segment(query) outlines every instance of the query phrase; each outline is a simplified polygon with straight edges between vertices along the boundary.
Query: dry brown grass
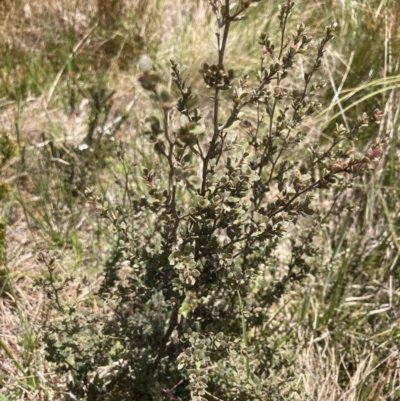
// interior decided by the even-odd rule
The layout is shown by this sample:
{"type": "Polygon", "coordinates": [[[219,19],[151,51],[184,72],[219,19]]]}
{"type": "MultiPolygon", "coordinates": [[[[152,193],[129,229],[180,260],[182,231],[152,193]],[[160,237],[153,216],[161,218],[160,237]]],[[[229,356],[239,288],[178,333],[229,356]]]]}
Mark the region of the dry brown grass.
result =
{"type": "MultiPolygon", "coordinates": [[[[141,54],[150,53],[167,74],[169,57],[173,55],[188,68],[185,73],[199,83],[197,68],[213,57],[213,29],[209,29],[212,22],[206,1],[177,0],[171,1],[88,0],[84,2],[35,0],[20,1],[4,0],[0,5],[0,42],[5,57],[0,62],[0,129],[10,133],[25,151],[1,170],[2,178],[13,184],[13,193],[8,202],[2,204],[2,215],[7,224],[6,290],[0,297],[0,338],[10,353],[0,348],[0,394],[12,400],[64,399],[59,389],[62,384],[51,366],[45,362],[43,345],[40,341],[43,327],[56,311],[50,311],[42,289],[34,286],[35,280],[47,271],[38,260],[39,251],[50,248],[58,257],[57,277],[61,281],[72,274],[78,277],[88,276],[92,286],[80,295],[77,302],[83,301],[98,283],[99,275],[97,267],[108,251],[107,235],[97,233],[96,213],[83,200],[70,209],[63,204],[63,194],[59,192],[60,177],[45,177],[41,160],[50,140],[57,144],[77,147],[87,135],[88,106],[77,102],[75,110],[68,112],[70,88],[78,82],[85,94],[100,81],[100,76],[104,73],[107,87],[116,91],[112,120],[129,109],[130,117],[117,138],[132,144],[139,142],[137,132],[150,107],[146,96],[136,82],[137,69],[136,62],[141,54]],[[52,202],[44,201],[42,189],[45,184],[51,187],[52,202]],[[61,247],[51,240],[51,231],[59,233],[63,241],[61,247]],[[80,215],[77,220],[72,219],[73,214],[80,215]]],[[[382,400],[383,386],[392,386],[394,392],[399,386],[399,350],[391,345],[382,356],[367,346],[358,352],[359,362],[348,375],[347,387],[338,389],[339,373],[343,371],[341,364],[347,351],[327,332],[326,336],[318,341],[309,337],[306,346],[299,351],[298,376],[299,387],[316,400],[342,401],[382,400]],[[363,385],[370,388],[372,393],[361,397],[363,385]]],[[[253,18],[251,27],[240,29],[233,37],[228,52],[230,62],[237,64],[237,69],[251,69],[257,61],[258,47],[250,43],[267,15],[263,12],[253,18]]],[[[328,57],[338,59],[337,69],[347,69],[346,58],[337,47],[328,57]]],[[[389,21],[386,26],[393,38],[391,45],[398,51],[398,26],[389,21]]],[[[368,26],[374,23],[373,16],[379,6],[378,2],[362,5],[368,12],[368,26]]],[[[321,17],[325,3],[314,2],[307,10],[308,14],[321,17]]],[[[71,285],[63,294],[65,301],[76,300],[76,286],[71,285]]],[[[113,173],[100,172],[103,187],[112,186],[113,173]]],[[[208,93],[202,88],[197,101],[202,106],[207,99],[208,93]]],[[[308,332],[301,332],[299,337],[307,338],[308,332]]],[[[393,13],[400,12],[393,2],[393,13]]],[[[358,21],[353,12],[352,25],[358,21]]],[[[119,196],[111,191],[110,198],[119,196]]],[[[392,328],[399,328],[397,320],[392,328]]],[[[322,25],[317,19],[314,26],[322,25]]],[[[3,281],[0,275],[0,289],[3,281]]]]}

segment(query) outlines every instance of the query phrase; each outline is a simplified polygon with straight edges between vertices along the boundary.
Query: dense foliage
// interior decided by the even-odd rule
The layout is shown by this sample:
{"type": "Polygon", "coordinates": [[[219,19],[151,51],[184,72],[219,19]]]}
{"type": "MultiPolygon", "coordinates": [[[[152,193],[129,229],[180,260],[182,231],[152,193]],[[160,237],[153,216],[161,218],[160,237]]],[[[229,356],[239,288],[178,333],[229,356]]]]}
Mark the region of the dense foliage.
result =
{"type": "MultiPolygon", "coordinates": [[[[259,70],[240,76],[234,65],[225,69],[225,55],[230,32],[238,23],[245,23],[244,12],[259,2],[249,0],[237,2],[209,0],[217,25],[217,58],[204,64],[200,72],[210,97],[211,113],[192,107],[193,94],[189,83],[198,77],[184,77],[184,70],[174,58],[170,60],[173,88],[167,89],[165,76],[146,55],[141,58],[139,82],[153,100],[155,113],[147,118],[139,135],[145,136],[154,151],[153,168],[145,168],[139,159],[132,165],[129,161],[129,148],[120,142],[117,152],[123,174],[120,183],[125,195],[116,207],[88,188],[85,195],[100,212],[114,235],[113,251],[104,267],[104,279],[96,297],[101,307],[96,315],[59,305],[50,273],[46,286],[64,316],[49,328],[46,338],[48,358],[67,379],[68,392],[77,399],[100,400],[187,400],[279,400],[295,398],[296,394],[291,386],[293,354],[290,341],[278,352],[283,335],[270,312],[291,289],[319,273],[315,258],[319,251],[312,240],[331,209],[320,210],[315,200],[321,191],[334,191],[363,174],[382,153],[383,138],[371,145],[366,154],[354,150],[360,129],[379,123],[382,114],[377,110],[370,116],[363,114],[349,130],[339,123],[334,130],[320,135],[324,127],[309,128],[307,119],[321,108],[316,94],[325,86],[319,73],[325,48],[334,37],[336,23],[331,23],[316,46],[302,23],[289,33],[288,20],[295,4],[289,0],[279,8],[280,37],[274,38],[261,31],[258,38],[261,55],[259,70]],[[307,71],[300,77],[297,62],[302,57],[307,71]]],[[[51,273],[53,261],[42,258],[51,273]]]]}

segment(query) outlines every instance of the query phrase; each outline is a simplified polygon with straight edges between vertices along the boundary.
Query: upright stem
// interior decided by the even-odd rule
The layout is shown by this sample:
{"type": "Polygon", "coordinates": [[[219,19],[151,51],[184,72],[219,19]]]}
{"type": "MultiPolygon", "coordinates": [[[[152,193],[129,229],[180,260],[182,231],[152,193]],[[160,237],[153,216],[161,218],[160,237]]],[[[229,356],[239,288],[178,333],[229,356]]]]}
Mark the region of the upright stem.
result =
{"type": "Polygon", "coordinates": [[[223,65],[224,56],[228,37],[230,25],[231,23],[231,18],[229,9],[230,5],[230,0],[226,0],[225,4],[226,10],[226,14],[224,20],[223,19],[224,29],[223,38],[218,50],[219,50],[219,54],[218,63],[220,67],[223,65]]]}
{"type": "MultiPolygon", "coordinates": [[[[208,169],[209,162],[211,158],[214,153],[216,143],[221,130],[220,131],[219,124],[219,97],[220,89],[217,84],[215,87],[214,100],[213,123],[214,128],[213,131],[213,136],[211,141],[210,146],[204,158],[203,167],[202,178],[201,195],[204,195],[206,191],[206,180],[208,169]]],[[[223,30],[222,41],[219,33],[217,34],[218,42],[218,67],[222,69],[223,64],[227,41],[231,22],[231,18],[229,8],[230,4],[230,0],[225,0],[225,8],[226,12],[225,16],[222,16],[222,20],[218,21],[219,28],[223,25],[223,30]]]]}
{"type": "Polygon", "coordinates": [[[178,321],[179,307],[175,307],[175,308],[172,312],[172,313],[169,326],[162,339],[161,342],[158,352],[153,365],[153,369],[156,370],[158,367],[161,360],[165,355],[168,342],[171,336],[173,331],[178,324],[178,321]]]}
{"type": "Polygon", "coordinates": [[[176,196],[177,186],[175,176],[175,171],[173,159],[174,155],[173,154],[175,143],[170,136],[168,126],[169,128],[169,120],[168,109],[163,109],[164,117],[164,122],[165,136],[167,140],[169,147],[168,152],[164,153],[167,158],[169,166],[169,192],[171,195],[170,206],[171,204],[171,210],[175,221],[173,233],[173,240],[175,244],[177,240],[177,232],[180,220],[176,208],[176,196]]]}
{"type": "MultiPolygon", "coordinates": [[[[270,114],[270,120],[267,144],[262,154],[260,163],[258,173],[260,177],[264,166],[265,160],[269,158],[269,155],[272,149],[273,122],[277,103],[277,99],[275,98],[273,103],[272,110],[270,114]]],[[[281,38],[280,49],[278,57],[278,61],[281,62],[281,60],[285,46],[284,43],[286,29],[287,21],[289,15],[288,11],[286,11],[281,21],[281,38]]],[[[277,87],[279,87],[281,78],[279,72],[277,75],[277,87]]],[[[290,0],[287,3],[287,7],[289,7],[290,0]]]]}
{"type": "Polygon", "coordinates": [[[246,361],[246,375],[247,379],[250,379],[250,369],[249,358],[247,354],[247,349],[249,345],[248,342],[248,338],[247,331],[246,322],[244,314],[244,309],[242,299],[239,290],[237,290],[238,298],[241,312],[242,330],[243,342],[245,350],[245,353],[244,353],[246,361]]]}

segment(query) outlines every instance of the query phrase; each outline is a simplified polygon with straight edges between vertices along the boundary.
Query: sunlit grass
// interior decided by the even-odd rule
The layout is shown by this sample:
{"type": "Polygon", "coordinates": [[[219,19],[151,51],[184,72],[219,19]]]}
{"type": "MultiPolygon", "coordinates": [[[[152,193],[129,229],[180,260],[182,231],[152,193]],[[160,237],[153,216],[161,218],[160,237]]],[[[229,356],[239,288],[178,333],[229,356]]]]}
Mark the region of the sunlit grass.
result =
{"type": "MultiPolygon", "coordinates": [[[[48,392],[62,397],[54,388],[59,384],[52,367],[45,362],[40,337],[50,313],[40,289],[33,287],[34,278],[46,273],[43,265],[36,260],[41,249],[56,251],[61,259],[60,282],[71,274],[97,278],[100,263],[104,262],[112,237],[83,197],[74,195],[74,185],[65,185],[72,172],[62,167],[76,159],[81,172],[90,166],[76,150],[86,139],[92,107],[84,102],[100,84],[106,90],[116,92],[110,114],[104,123],[111,123],[126,112],[129,116],[114,138],[123,142],[131,163],[157,166],[158,161],[140,132],[151,107],[136,81],[137,61],[142,54],[149,54],[165,73],[165,82],[169,86],[168,61],[172,55],[187,68],[184,73],[195,88],[203,87],[198,72],[204,62],[212,62],[215,53],[209,27],[213,23],[207,1],[122,1],[119,16],[103,7],[99,16],[96,2],[60,2],[31,2],[24,7],[5,0],[0,7],[2,58],[0,62],[0,128],[13,136],[21,148],[21,153],[1,169],[1,178],[9,181],[13,189],[3,209],[8,211],[6,256],[0,279],[1,316],[0,351],[0,399],[47,399],[48,392]],[[51,153],[51,146],[64,150],[62,154],[51,153]]],[[[383,123],[372,140],[389,132],[390,138],[383,157],[368,180],[356,182],[356,198],[346,194],[338,200],[332,219],[323,228],[321,235],[326,257],[314,262],[324,264],[318,283],[310,283],[311,290],[297,289],[305,297],[286,300],[275,319],[284,327],[298,326],[298,389],[316,399],[332,400],[395,400],[399,398],[398,297],[399,278],[398,269],[399,194],[398,141],[400,28],[398,22],[400,8],[396,1],[357,1],[299,2],[290,25],[304,20],[314,37],[333,19],[339,23],[338,35],[326,55],[326,70],[321,73],[328,85],[325,103],[314,123],[327,136],[336,122],[350,125],[362,111],[384,110],[383,123]]],[[[237,75],[254,70],[259,63],[260,50],[257,44],[257,30],[265,30],[272,38],[278,29],[274,21],[279,1],[266,1],[250,12],[248,21],[236,26],[228,50],[228,60],[237,75]]],[[[112,149],[101,155],[107,162],[90,172],[87,183],[112,201],[127,193],[117,181],[122,168],[112,149]]],[[[211,95],[201,88],[196,103],[202,107],[211,95]]],[[[362,138],[357,145],[363,151],[372,138],[362,138]]],[[[66,287],[64,295],[68,300],[77,288],[66,287]]]]}

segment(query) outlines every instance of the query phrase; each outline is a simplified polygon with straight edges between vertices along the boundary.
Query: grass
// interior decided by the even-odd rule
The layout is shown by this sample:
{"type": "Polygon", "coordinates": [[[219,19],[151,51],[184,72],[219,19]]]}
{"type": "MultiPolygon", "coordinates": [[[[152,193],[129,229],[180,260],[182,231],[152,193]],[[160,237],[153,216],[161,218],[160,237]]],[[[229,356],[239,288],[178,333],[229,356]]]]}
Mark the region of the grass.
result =
{"type": "MultiPolygon", "coordinates": [[[[95,137],[100,145],[94,156],[75,150],[88,140],[88,122],[96,118],[95,131],[125,142],[132,163],[157,164],[139,133],[151,106],[136,81],[137,61],[142,54],[149,54],[167,73],[169,56],[173,55],[188,68],[184,73],[193,80],[195,89],[201,86],[197,70],[213,55],[212,37],[203,35],[212,22],[206,1],[132,1],[128,0],[75,2],[70,0],[44,1],[33,0],[22,7],[20,3],[6,0],[0,3],[0,40],[3,57],[0,61],[0,130],[9,134],[19,147],[19,153],[1,167],[1,180],[9,184],[11,192],[2,203],[2,220],[7,226],[5,243],[1,251],[0,290],[0,400],[61,399],[63,383],[54,372],[54,367],[45,361],[41,337],[47,323],[59,313],[49,308],[44,289],[39,286],[40,278],[50,274],[38,256],[44,250],[55,258],[54,285],[64,287],[60,294],[62,304],[92,302],[91,291],[98,285],[100,268],[108,253],[112,234],[104,229],[97,214],[80,194],[85,186],[90,186],[107,195],[111,204],[123,194],[124,183],[115,182],[120,168],[112,141],[102,148],[102,138],[95,137]],[[102,105],[97,116],[94,103],[101,90],[116,93],[102,105]],[[77,283],[86,279],[89,283],[83,290],[77,283]],[[112,11],[106,4],[114,4],[112,11]]],[[[319,31],[331,20],[337,20],[341,29],[326,56],[328,86],[325,106],[317,121],[327,132],[338,120],[350,125],[359,112],[384,109],[383,124],[369,137],[362,138],[361,151],[377,137],[388,131],[391,136],[383,157],[369,177],[354,184],[356,190],[343,193],[335,204],[332,218],[323,225],[319,240],[324,248],[323,255],[314,263],[322,267],[318,282],[310,282],[308,287],[294,290],[302,297],[287,296],[274,318],[290,340],[297,344],[296,385],[302,393],[319,400],[395,400],[400,398],[399,359],[399,276],[398,269],[400,246],[397,236],[400,227],[398,145],[400,27],[396,22],[400,16],[400,7],[395,0],[308,2],[300,0],[291,24],[306,20],[312,33],[319,31]]],[[[254,45],[257,29],[273,30],[269,16],[276,12],[279,1],[266,1],[250,13],[249,23],[238,25],[228,49],[229,60],[237,71],[250,71],[258,62],[258,47],[254,45]]],[[[196,101],[201,107],[210,95],[202,88],[196,101]]],[[[244,342],[251,330],[243,325],[244,342]]],[[[330,200],[321,195],[321,204],[330,200]]]]}

